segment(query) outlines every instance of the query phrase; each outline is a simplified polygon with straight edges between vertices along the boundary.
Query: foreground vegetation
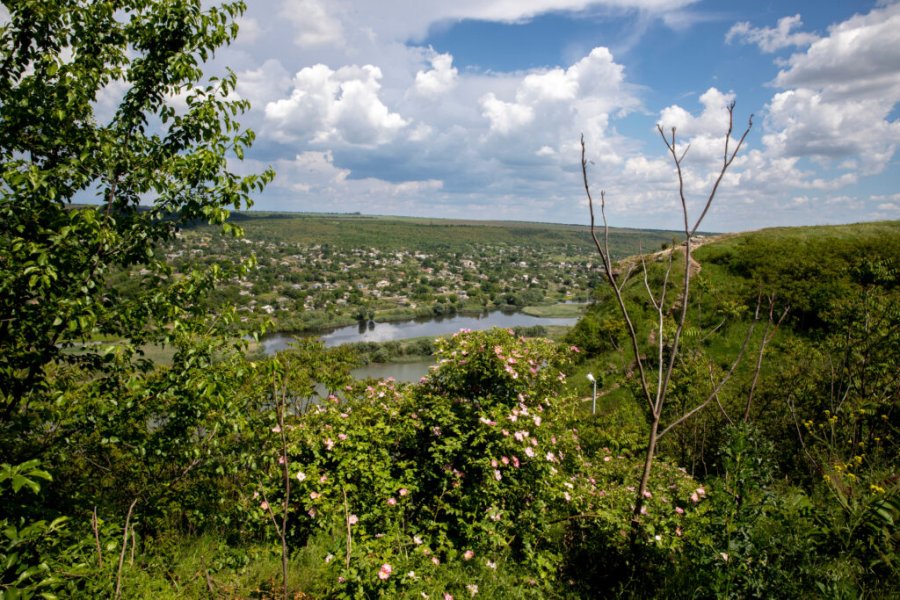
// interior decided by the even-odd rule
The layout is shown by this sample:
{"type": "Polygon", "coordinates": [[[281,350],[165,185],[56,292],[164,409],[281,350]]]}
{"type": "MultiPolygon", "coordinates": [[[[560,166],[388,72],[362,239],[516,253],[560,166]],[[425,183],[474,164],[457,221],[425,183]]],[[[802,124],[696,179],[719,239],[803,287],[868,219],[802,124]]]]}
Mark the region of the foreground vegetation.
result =
{"type": "MultiPolygon", "coordinates": [[[[712,371],[724,368],[743,341],[759,294],[774,298],[773,313],[792,307],[767,346],[757,373],[755,350],[709,408],[677,428],[663,443],[638,530],[631,523],[634,490],[640,475],[645,420],[613,306],[604,291],[564,344],[518,337],[502,330],[458,334],[436,345],[437,367],[419,385],[352,381],[348,372],[359,360],[352,348],[326,349],[313,341],[273,358],[252,362],[220,345],[215,357],[195,347],[183,351],[174,366],[141,376],[85,378],[68,366],[51,403],[33,395],[29,412],[19,412],[15,447],[6,436],[7,559],[15,557],[4,586],[88,596],[112,594],[117,583],[132,597],[279,596],[282,592],[281,543],[287,548],[288,590],[318,597],[399,596],[579,597],[616,594],[666,597],[890,595],[897,592],[898,493],[897,464],[898,254],[900,223],[885,223],[838,228],[775,230],[731,237],[698,250],[700,297],[690,315],[689,351],[675,371],[675,404],[703,395],[712,371]],[[599,412],[592,416],[583,400],[588,370],[601,377],[599,412]],[[318,381],[329,390],[316,404],[308,402],[318,381]]],[[[637,311],[640,307],[643,283],[636,279],[626,292],[637,311]]],[[[658,255],[648,272],[651,279],[666,261],[658,255]]],[[[641,338],[650,341],[649,319],[640,321],[641,338]]],[[[758,329],[749,344],[758,348],[764,334],[758,329]]]]}

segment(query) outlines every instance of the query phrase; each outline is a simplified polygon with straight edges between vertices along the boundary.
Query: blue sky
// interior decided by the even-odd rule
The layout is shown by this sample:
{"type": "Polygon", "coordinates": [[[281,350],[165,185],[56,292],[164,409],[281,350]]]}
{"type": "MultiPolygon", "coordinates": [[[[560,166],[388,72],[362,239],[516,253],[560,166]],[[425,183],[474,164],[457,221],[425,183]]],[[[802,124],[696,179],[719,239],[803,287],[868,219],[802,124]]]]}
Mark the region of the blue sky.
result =
{"type": "Polygon", "coordinates": [[[278,179],[257,199],[256,209],[342,212],[586,223],[588,216],[580,175],[579,135],[585,133],[593,189],[606,191],[611,225],[674,229],[681,221],[674,168],[656,131],[656,123],[676,127],[680,140],[691,145],[684,164],[691,212],[694,217],[719,165],[729,102],[736,101],[736,129],[754,113],[754,128],[726,180],[703,229],[729,231],[784,225],[819,224],[900,218],[900,178],[895,147],[900,136],[900,4],[894,1],[860,0],[779,1],[635,0],[270,0],[250,2],[238,40],[217,55],[212,70],[228,65],[239,74],[238,93],[254,105],[243,121],[259,134],[241,170],[275,166],[278,179]]]}

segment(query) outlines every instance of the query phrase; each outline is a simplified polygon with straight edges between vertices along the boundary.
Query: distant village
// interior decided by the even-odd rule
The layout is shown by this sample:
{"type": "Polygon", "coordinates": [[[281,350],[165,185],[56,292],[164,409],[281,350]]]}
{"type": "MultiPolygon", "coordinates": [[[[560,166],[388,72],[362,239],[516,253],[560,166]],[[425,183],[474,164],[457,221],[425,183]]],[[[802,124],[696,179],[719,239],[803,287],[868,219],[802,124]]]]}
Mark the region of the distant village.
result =
{"type": "Polygon", "coordinates": [[[561,243],[552,247],[500,244],[471,244],[463,251],[382,250],[370,247],[344,250],[324,244],[305,245],[256,239],[250,236],[236,239],[199,231],[187,231],[170,248],[165,257],[177,267],[190,268],[206,261],[231,264],[252,255],[257,258],[254,270],[230,281],[217,291],[218,301],[236,304],[243,323],[267,317],[278,329],[291,330],[318,326],[323,318],[333,324],[372,319],[432,316],[497,309],[515,309],[533,305],[588,301],[591,280],[598,276],[596,256],[585,253],[584,247],[561,243]]]}

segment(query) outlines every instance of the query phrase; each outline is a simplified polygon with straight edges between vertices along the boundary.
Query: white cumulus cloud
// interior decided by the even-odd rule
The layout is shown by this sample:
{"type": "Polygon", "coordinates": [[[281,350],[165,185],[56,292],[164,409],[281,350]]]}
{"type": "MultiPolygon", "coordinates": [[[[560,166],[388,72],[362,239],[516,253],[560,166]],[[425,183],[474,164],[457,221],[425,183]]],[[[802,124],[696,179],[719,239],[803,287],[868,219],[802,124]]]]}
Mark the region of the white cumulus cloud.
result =
{"type": "Polygon", "coordinates": [[[452,89],[457,82],[458,70],[452,65],[453,57],[449,54],[435,54],[430,60],[432,68],[426,71],[422,70],[418,71],[415,78],[414,89],[416,93],[429,98],[436,98],[452,89]]]}
{"type": "Polygon", "coordinates": [[[831,27],[828,35],[812,44],[807,51],[793,55],[789,60],[787,68],[778,73],[774,83],[781,88],[802,87],[827,89],[831,96],[865,96],[896,102],[900,96],[900,78],[897,73],[900,62],[900,2],[881,9],[876,9],[865,15],[856,15],[845,21],[831,27]]]}
{"type": "Polygon", "coordinates": [[[483,110],[483,114],[490,122],[490,130],[502,134],[508,133],[534,121],[534,111],[530,106],[514,102],[507,102],[497,99],[493,93],[488,93],[482,98],[481,103],[483,110]]]}
{"type": "Polygon", "coordinates": [[[780,19],[775,28],[753,28],[749,22],[738,22],[726,34],[726,42],[730,43],[736,39],[746,44],[756,44],[763,52],[772,53],[785,48],[794,46],[799,47],[807,46],[820,39],[817,35],[809,33],[791,31],[796,27],[803,26],[800,14],[780,19]]]}
{"type": "Polygon", "coordinates": [[[397,133],[408,125],[408,121],[388,108],[379,98],[380,82],[382,75],[380,68],[371,65],[342,67],[335,71],[323,64],[301,69],[293,78],[291,96],[270,102],[265,105],[265,116],[268,126],[274,129],[274,137],[281,141],[334,142],[365,146],[375,146],[389,142],[397,133]]]}
{"type": "MultiPolygon", "coordinates": [[[[772,83],[784,90],[774,95],[767,107],[765,145],[773,156],[814,159],[829,175],[832,183],[855,182],[859,175],[870,175],[882,172],[895,154],[900,133],[900,122],[890,116],[900,97],[900,78],[897,73],[900,62],[900,3],[852,17],[829,28],[828,35],[816,41],[805,51],[793,55],[772,83]]],[[[829,177],[821,177],[823,185],[829,185],[829,177]]]]}
{"type": "Polygon", "coordinates": [[[335,3],[329,3],[318,0],[282,0],[278,15],[287,20],[294,26],[294,43],[299,46],[304,47],[344,43],[343,28],[340,20],[325,7],[336,8],[335,3]]]}

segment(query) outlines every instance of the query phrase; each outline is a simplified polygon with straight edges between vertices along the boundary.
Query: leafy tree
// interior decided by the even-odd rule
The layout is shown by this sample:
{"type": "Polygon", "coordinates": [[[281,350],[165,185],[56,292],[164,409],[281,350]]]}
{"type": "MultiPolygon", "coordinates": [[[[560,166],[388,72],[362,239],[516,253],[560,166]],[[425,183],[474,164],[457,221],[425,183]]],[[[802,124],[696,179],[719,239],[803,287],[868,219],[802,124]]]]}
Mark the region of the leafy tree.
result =
{"type": "Polygon", "coordinates": [[[198,219],[224,224],[230,208],[250,205],[250,192],[261,189],[274,173],[241,177],[227,170],[227,156],[241,157],[253,140],[253,132],[241,129],[235,117],[248,108],[248,102],[233,97],[236,76],[230,72],[220,78],[204,78],[201,65],[238,33],[234,20],[244,9],[244,2],[228,2],[205,10],[199,0],[116,0],[92,2],[14,0],[5,3],[10,17],[0,28],[0,341],[0,387],[6,417],[27,405],[27,397],[47,388],[49,366],[59,363],[103,364],[101,352],[67,353],[64,349],[104,334],[138,344],[172,338],[181,320],[197,308],[197,294],[219,275],[216,270],[176,277],[156,253],[160,243],[174,238],[180,226],[198,219]],[[140,292],[128,298],[106,285],[112,270],[146,265],[140,292]],[[113,112],[101,110],[113,98],[119,101],[113,112]],[[92,199],[101,205],[77,206],[92,199]]]}
{"type": "MultiPolygon", "coordinates": [[[[229,209],[250,206],[250,196],[274,177],[271,171],[242,177],[228,170],[228,158],[240,159],[255,137],[235,120],[249,105],[234,96],[235,74],[205,78],[201,66],[237,34],[236,18],[246,9],[243,2],[206,3],[199,0],[99,0],[94,2],[11,0],[4,3],[8,16],[0,25],[0,449],[9,473],[39,464],[55,477],[32,503],[3,503],[3,522],[16,523],[19,533],[46,530],[60,535],[59,519],[91,511],[126,519],[125,534],[134,507],[176,523],[193,500],[214,501],[222,495],[207,493],[231,467],[222,459],[228,435],[239,435],[245,403],[235,393],[243,366],[238,357],[224,362],[223,347],[209,336],[231,318],[227,308],[208,316],[204,296],[227,273],[215,264],[178,273],[158,251],[186,225],[203,220],[239,234],[227,221],[229,209]],[[153,363],[140,357],[147,343],[165,343],[175,347],[173,370],[149,373],[153,363]]],[[[34,571],[28,561],[53,565],[60,554],[43,555],[34,544],[12,571],[0,573],[0,589],[15,595],[24,589],[17,578],[34,571]]],[[[99,531],[95,527],[98,569],[103,568],[99,531]]],[[[108,591],[78,589],[81,595],[109,595],[108,591]]],[[[115,579],[119,594],[124,544],[115,579]]],[[[44,594],[61,584],[51,577],[45,589],[44,594]]]]}

